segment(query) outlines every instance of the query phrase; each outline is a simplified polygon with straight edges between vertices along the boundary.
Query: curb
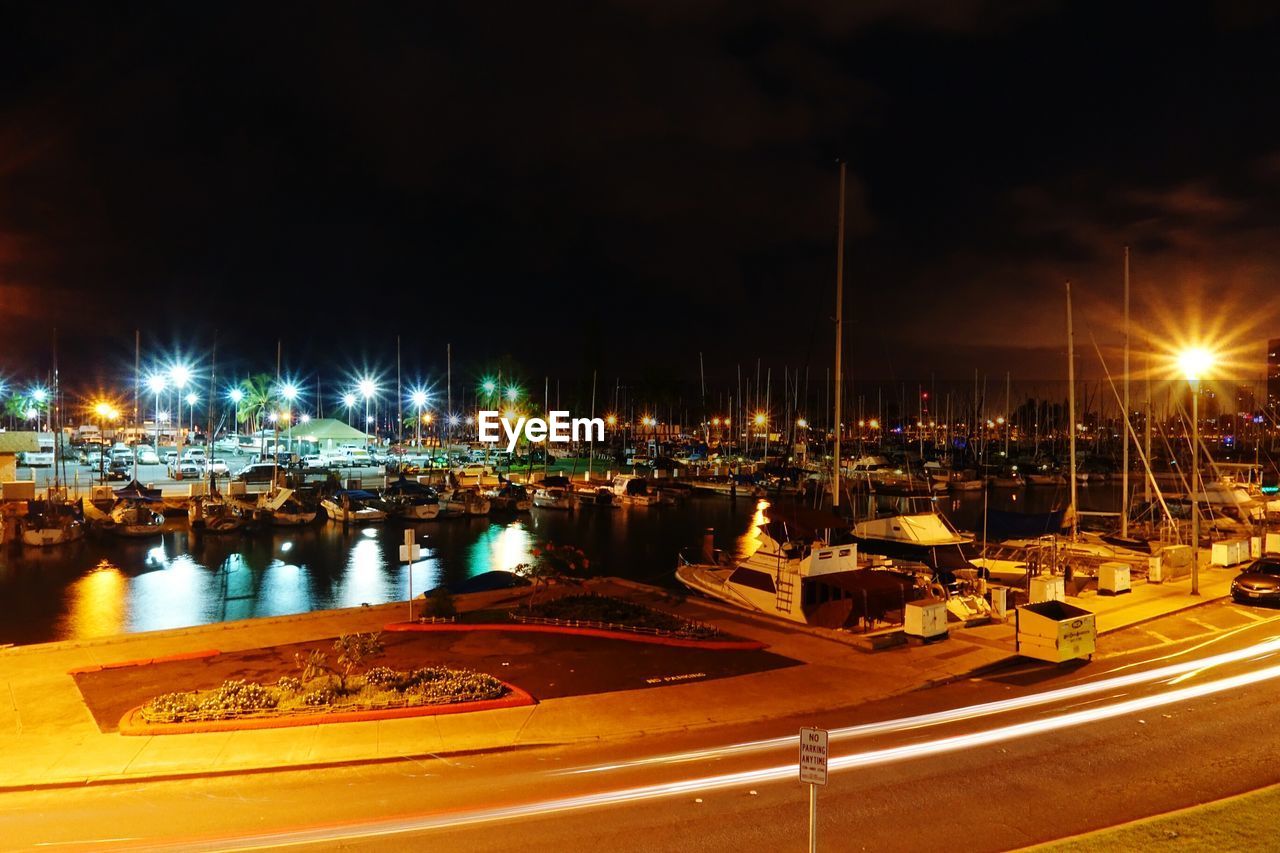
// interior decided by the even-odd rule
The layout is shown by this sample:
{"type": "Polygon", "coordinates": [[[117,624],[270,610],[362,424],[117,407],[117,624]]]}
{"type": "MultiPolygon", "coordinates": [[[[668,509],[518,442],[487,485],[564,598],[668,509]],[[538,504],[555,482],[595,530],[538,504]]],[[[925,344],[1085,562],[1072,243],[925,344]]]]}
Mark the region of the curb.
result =
{"type": "Polygon", "coordinates": [[[711,650],[735,650],[746,651],[762,650],[768,647],[764,642],[746,640],[736,641],[705,641],[653,636],[601,629],[522,624],[518,623],[506,624],[410,623],[399,622],[386,624],[383,630],[391,633],[408,632],[483,632],[544,633],[610,639],[647,644],[711,650]]]}
{"type": "Polygon", "coordinates": [[[129,710],[122,717],[118,725],[119,734],[123,736],[152,736],[227,732],[298,727],[336,723],[368,722],[381,720],[443,715],[532,706],[538,701],[529,693],[506,682],[501,682],[510,693],[497,699],[381,709],[365,709],[352,711],[250,718],[196,721],[172,723],[149,723],[140,718],[141,705],[129,710]]]}
{"type": "Polygon", "coordinates": [[[1227,804],[1280,789],[1280,784],[1273,784],[1208,801],[1140,818],[1024,847],[1017,849],[1023,853],[1046,850],[1060,846],[1085,841],[1107,835],[1111,832],[1134,828],[1197,811],[1227,804]]]}
{"type": "Polygon", "coordinates": [[[1142,625],[1152,621],[1176,615],[1211,604],[1223,602],[1230,599],[1230,594],[1222,596],[1207,598],[1191,603],[1184,607],[1147,617],[1099,632],[1097,636],[1103,636],[1142,625]]]}
{"type": "Polygon", "coordinates": [[[67,674],[72,676],[102,671],[170,662],[207,659],[221,655],[221,651],[216,649],[178,653],[151,658],[144,658],[79,667],[68,670],[67,674]]]}

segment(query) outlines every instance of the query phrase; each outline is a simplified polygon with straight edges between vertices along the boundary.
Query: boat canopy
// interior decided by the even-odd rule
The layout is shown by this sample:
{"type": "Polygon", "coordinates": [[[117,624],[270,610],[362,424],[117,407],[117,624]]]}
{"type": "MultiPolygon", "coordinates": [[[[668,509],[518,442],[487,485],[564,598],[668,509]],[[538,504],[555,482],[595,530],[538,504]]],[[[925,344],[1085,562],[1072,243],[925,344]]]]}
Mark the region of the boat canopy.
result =
{"type": "Polygon", "coordinates": [[[412,480],[408,480],[402,473],[399,478],[394,482],[388,485],[384,492],[385,494],[398,496],[423,495],[434,493],[434,489],[419,482],[412,480]]]}
{"type": "Polygon", "coordinates": [[[113,491],[118,498],[149,501],[162,501],[162,493],[160,489],[146,487],[135,478],[126,485],[113,491]]]}
{"type": "Polygon", "coordinates": [[[293,496],[294,492],[290,489],[283,488],[269,495],[264,495],[263,507],[268,510],[274,512],[279,510],[293,496]]]}
{"type": "Polygon", "coordinates": [[[553,475],[543,478],[537,485],[547,488],[555,487],[566,488],[571,488],[571,483],[569,478],[561,475],[553,475]]]}
{"type": "Polygon", "coordinates": [[[857,523],[854,534],[860,538],[883,540],[923,546],[931,546],[960,544],[969,540],[957,532],[938,513],[925,513],[897,515],[857,523]]]}
{"type": "Polygon", "coordinates": [[[334,498],[347,498],[351,500],[365,501],[368,500],[376,500],[377,496],[370,492],[362,490],[339,490],[334,493],[334,498]]]}

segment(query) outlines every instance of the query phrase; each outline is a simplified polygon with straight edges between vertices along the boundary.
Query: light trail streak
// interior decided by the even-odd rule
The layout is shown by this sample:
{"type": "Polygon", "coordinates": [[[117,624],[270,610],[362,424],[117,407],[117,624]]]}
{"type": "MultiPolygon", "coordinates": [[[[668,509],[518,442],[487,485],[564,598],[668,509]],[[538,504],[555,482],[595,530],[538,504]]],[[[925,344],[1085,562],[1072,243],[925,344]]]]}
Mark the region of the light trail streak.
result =
{"type": "MultiPolygon", "coordinates": [[[[343,839],[382,837],[412,832],[461,827],[520,818],[528,818],[727,788],[787,780],[796,777],[795,762],[770,767],[581,795],[563,797],[510,806],[398,819],[357,826],[330,827],[266,834],[239,839],[233,849],[254,850],[337,841],[343,839]]],[[[925,742],[866,751],[829,759],[829,770],[838,771],[875,766],[959,751],[1071,728],[1178,703],[1280,678],[1280,664],[1275,666],[1097,708],[1075,711],[975,732],[944,737],[925,742]]]]}
{"type": "MultiPolygon", "coordinates": [[[[1274,653],[1280,649],[1280,637],[1273,637],[1254,645],[1204,658],[1168,665],[1150,670],[1111,677],[1043,692],[925,714],[834,729],[830,731],[830,740],[835,741],[910,730],[975,719],[980,717],[1000,714],[1168,679],[1189,678],[1193,674],[1219,666],[1274,653]]],[[[796,736],[786,736],[718,747],[560,771],[559,776],[607,772],[638,766],[670,764],[727,757],[795,746],[796,736]]]]}

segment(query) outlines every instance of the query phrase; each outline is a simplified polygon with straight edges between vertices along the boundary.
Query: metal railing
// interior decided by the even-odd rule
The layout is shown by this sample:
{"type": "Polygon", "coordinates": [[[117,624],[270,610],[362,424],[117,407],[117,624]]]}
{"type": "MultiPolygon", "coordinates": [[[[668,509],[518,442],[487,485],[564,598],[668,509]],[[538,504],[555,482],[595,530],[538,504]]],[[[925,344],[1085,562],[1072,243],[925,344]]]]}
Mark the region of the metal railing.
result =
{"type": "Polygon", "coordinates": [[[687,627],[680,630],[672,630],[629,625],[618,623],[588,620],[570,620],[545,617],[529,616],[513,612],[509,614],[512,620],[522,624],[544,625],[557,627],[586,628],[677,639],[709,639],[720,635],[719,628],[692,620],[683,620],[687,627]]]}

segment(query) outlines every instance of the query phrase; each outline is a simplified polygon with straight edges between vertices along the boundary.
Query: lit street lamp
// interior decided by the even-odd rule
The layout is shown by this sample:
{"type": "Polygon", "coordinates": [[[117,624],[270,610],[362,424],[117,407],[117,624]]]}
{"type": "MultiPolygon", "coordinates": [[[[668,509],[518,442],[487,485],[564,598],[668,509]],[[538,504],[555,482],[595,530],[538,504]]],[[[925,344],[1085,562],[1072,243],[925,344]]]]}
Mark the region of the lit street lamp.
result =
{"type": "Polygon", "coordinates": [[[291,383],[286,383],[281,389],[281,394],[289,404],[284,415],[288,422],[287,445],[287,452],[292,453],[292,424],[293,420],[292,415],[292,405],[298,395],[297,387],[291,383]]]}
{"type": "MultiPolygon", "coordinates": [[[[95,405],[94,411],[99,417],[104,440],[108,422],[114,421],[120,414],[112,405],[105,401],[100,401],[95,405]]],[[[99,453],[100,469],[100,483],[106,483],[105,460],[105,454],[100,447],[99,453]]]]}
{"type": "Polygon", "coordinates": [[[233,421],[234,434],[238,441],[238,413],[239,405],[244,397],[244,391],[239,387],[234,387],[230,390],[228,395],[234,406],[234,423],[233,421]]]}
{"type": "Polygon", "coordinates": [[[186,401],[189,407],[189,415],[190,423],[188,433],[194,432],[194,409],[199,397],[193,392],[191,392],[186,395],[186,401]]]}
{"type": "Polygon", "coordinates": [[[176,447],[177,457],[181,458],[183,439],[181,427],[181,414],[182,392],[191,377],[190,368],[180,363],[170,367],[169,378],[178,392],[176,405],[177,409],[175,420],[177,434],[176,447]]]}
{"type": "Polygon", "coordinates": [[[147,385],[149,389],[155,396],[156,417],[155,418],[155,448],[157,455],[159,454],[160,440],[160,396],[167,387],[167,379],[161,374],[151,374],[147,380],[147,385]]]}
{"type": "Polygon", "coordinates": [[[427,394],[422,390],[414,390],[411,395],[411,400],[416,410],[416,445],[420,449],[422,445],[421,437],[422,415],[422,410],[427,401],[427,394]]]}
{"type": "Polygon", "coordinates": [[[345,393],[342,398],[342,402],[347,411],[348,417],[348,425],[351,426],[351,412],[356,400],[355,395],[351,393],[345,393]]]}
{"type": "Polygon", "coordinates": [[[369,412],[370,401],[375,396],[377,389],[376,385],[372,379],[367,377],[362,379],[358,383],[358,389],[365,401],[365,421],[366,425],[365,434],[365,449],[367,452],[369,444],[368,427],[372,421],[372,418],[369,412]]]}
{"type": "Polygon", "coordinates": [[[1202,347],[1182,351],[1178,359],[1179,368],[1188,381],[1192,394],[1192,437],[1191,444],[1192,456],[1191,501],[1192,530],[1191,534],[1192,558],[1191,592],[1194,596],[1199,594],[1199,509],[1198,505],[1199,469],[1199,422],[1198,409],[1199,385],[1201,377],[1213,364],[1213,356],[1202,347]]]}

